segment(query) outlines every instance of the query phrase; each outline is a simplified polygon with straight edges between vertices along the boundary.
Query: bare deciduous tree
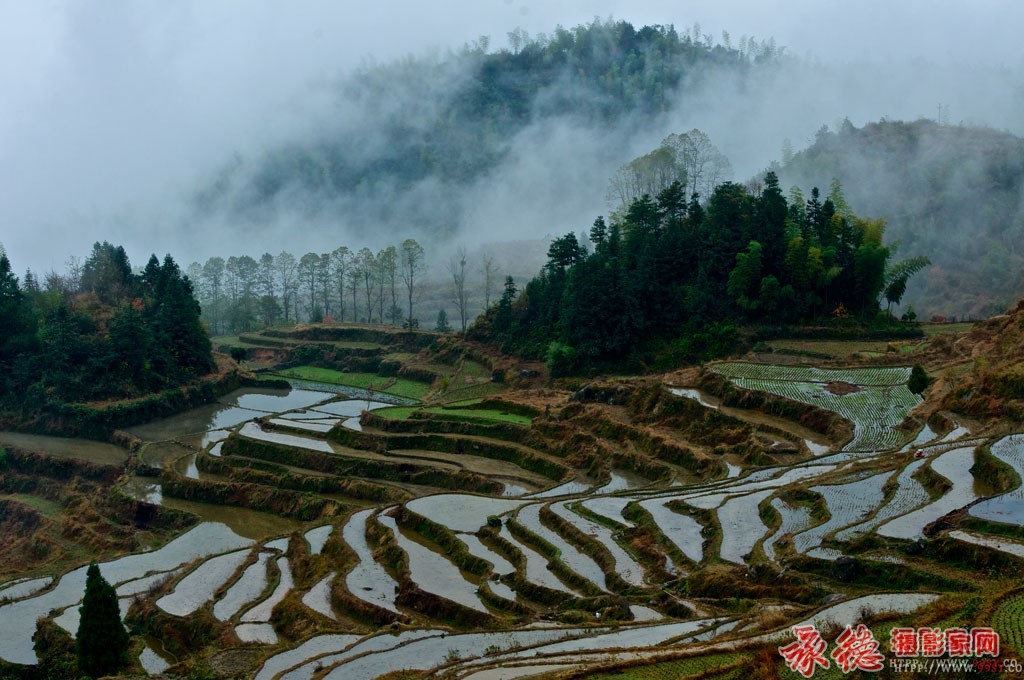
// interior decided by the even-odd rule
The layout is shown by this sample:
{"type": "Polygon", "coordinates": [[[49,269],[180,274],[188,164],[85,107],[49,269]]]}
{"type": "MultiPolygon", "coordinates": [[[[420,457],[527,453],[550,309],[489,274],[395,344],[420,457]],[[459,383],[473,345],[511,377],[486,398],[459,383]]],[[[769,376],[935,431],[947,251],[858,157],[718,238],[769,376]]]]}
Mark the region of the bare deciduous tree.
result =
{"type": "Polygon", "coordinates": [[[459,317],[461,332],[466,332],[468,309],[468,301],[465,284],[466,278],[467,254],[464,246],[459,246],[455,254],[449,260],[447,267],[452,278],[451,301],[455,304],[459,317]]]}
{"type": "Polygon", "coordinates": [[[425,266],[424,262],[425,254],[421,245],[415,239],[407,239],[400,245],[401,278],[406,288],[408,308],[408,315],[405,323],[411,328],[418,325],[413,315],[414,303],[419,293],[418,285],[420,277],[424,274],[425,266]]]}
{"type": "Polygon", "coordinates": [[[496,282],[497,270],[495,266],[493,254],[486,252],[483,255],[483,265],[481,271],[483,275],[484,303],[485,310],[490,308],[490,302],[493,289],[496,282]]]}

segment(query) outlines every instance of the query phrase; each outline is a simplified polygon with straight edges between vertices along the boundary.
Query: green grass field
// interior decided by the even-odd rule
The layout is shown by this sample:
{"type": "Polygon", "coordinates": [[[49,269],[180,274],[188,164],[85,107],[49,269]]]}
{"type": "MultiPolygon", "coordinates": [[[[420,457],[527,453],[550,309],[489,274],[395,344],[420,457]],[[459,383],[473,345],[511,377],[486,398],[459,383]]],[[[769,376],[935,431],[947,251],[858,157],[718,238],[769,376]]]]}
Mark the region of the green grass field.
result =
{"type": "Polygon", "coordinates": [[[374,373],[344,372],[331,369],[309,366],[301,366],[277,371],[277,373],[282,376],[332,384],[344,385],[358,388],[378,391],[414,399],[422,399],[430,390],[430,385],[402,378],[383,377],[374,373]]]}
{"type": "Polygon", "coordinates": [[[62,511],[62,506],[58,503],[38,496],[21,493],[15,493],[13,494],[0,494],[0,499],[6,499],[19,502],[30,507],[38,512],[42,515],[52,519],[59,519],[62,511]]]}
{"type": "Polygon", "coordinates": [[[439,407],[422,408],[418,407],[395,407],[376,410],[375,414],[388,418],[405,420],[417,413],[427,413],[460,420],[496,422],[504,422],[521,425],[530,425],[532,421],[530,417],[508,413],[493,409],[466,409],[439,407]]]}

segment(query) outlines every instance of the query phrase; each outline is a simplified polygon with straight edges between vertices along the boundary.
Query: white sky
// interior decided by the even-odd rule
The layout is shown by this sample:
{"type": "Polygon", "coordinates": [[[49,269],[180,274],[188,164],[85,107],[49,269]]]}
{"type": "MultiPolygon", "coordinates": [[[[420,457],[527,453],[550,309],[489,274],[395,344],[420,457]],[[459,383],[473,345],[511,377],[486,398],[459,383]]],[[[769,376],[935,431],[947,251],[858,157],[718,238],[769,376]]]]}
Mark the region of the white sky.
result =
{"type": "MultiPolygon", "coordinates": [[[[383,61],[428,50],[456,48],[485,34],[499,47],[510,30],[521,26],[533,35],[610,16],[636,25],[673,23],[681,32],[697,23],[717,40],[726,29],[735,45],[743,35],[774,39],[790,53],[828,63],[882,62],[981,66],[1004,70],[1007,87],[1024,93],[1020,31],[1024,23],[1024,4],[1015,0],[936,1],[720,0],[669,0],[527,2],[523,0],[393,1],[302,0],[271,2],[252,0],[110,0],[96,1],[0,0],[0,237],[17,271],[59,269],[69,254],[85,255],[93,241],[134,234],[129,252],[135,264],[174,241],[146,216],[163,200],[186,193],[205,173],[237,151],[270,145],[309,124],[318,102],[309,94],[315,83],[336,77],[370,60],[383,61]]],[[[970,121],[1008,127],[1005,116],[986,121],[970,110],[970,121]]],[[[960,115],[954,92],[945,101],[955,121],[960,115]]],[[[184,265],[191,254],[175,254],[184,265]]]]}

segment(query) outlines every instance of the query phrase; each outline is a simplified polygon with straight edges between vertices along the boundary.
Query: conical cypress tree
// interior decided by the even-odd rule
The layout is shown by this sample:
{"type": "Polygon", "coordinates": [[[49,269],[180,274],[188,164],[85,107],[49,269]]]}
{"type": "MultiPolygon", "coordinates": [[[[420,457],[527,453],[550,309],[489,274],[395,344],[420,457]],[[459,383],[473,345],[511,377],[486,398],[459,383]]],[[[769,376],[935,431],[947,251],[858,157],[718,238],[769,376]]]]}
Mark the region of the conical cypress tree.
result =
{"type": "Polygon", "coordinates": [[[96,677],[114,673],[127,662],[129,636],[122,624],[115,590],[103,577],[95,564],[91,564],[87,572],[86,590],[80,610],[80,621],[76,642],[79,670],[83,673],[96,677]]]}

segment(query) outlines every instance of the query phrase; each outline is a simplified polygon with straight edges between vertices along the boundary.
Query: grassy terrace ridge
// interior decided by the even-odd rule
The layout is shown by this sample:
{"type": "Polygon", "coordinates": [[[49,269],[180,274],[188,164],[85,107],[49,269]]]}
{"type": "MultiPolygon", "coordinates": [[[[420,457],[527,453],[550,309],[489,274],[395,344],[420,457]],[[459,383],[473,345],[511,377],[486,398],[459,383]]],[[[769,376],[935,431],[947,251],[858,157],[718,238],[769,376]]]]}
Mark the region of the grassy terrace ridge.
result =
{"type": "Polygon", "coordinates": [[[406,420],[418,414],[434,414],[448,419],[461,420],[477,420],[491,422],[503,422],[529,426],[532,422],[532,418],[525,416],[492,409],[452,408],[448,406],[420,407],[409,406],[401,406],[376,410],[374,414],[387,418],[406,420]]]}
{"type": "Polygon", "coordinates": [[[375,373],[361,372],[344,372],[332,369],[310,366],[300,366],[291,368],[277,370],[274,374],[280,376],[360,388],[420,400],[430,392],[431,386],[425,383],[415,381],[404,378],[384,377],[375,373]]]}

